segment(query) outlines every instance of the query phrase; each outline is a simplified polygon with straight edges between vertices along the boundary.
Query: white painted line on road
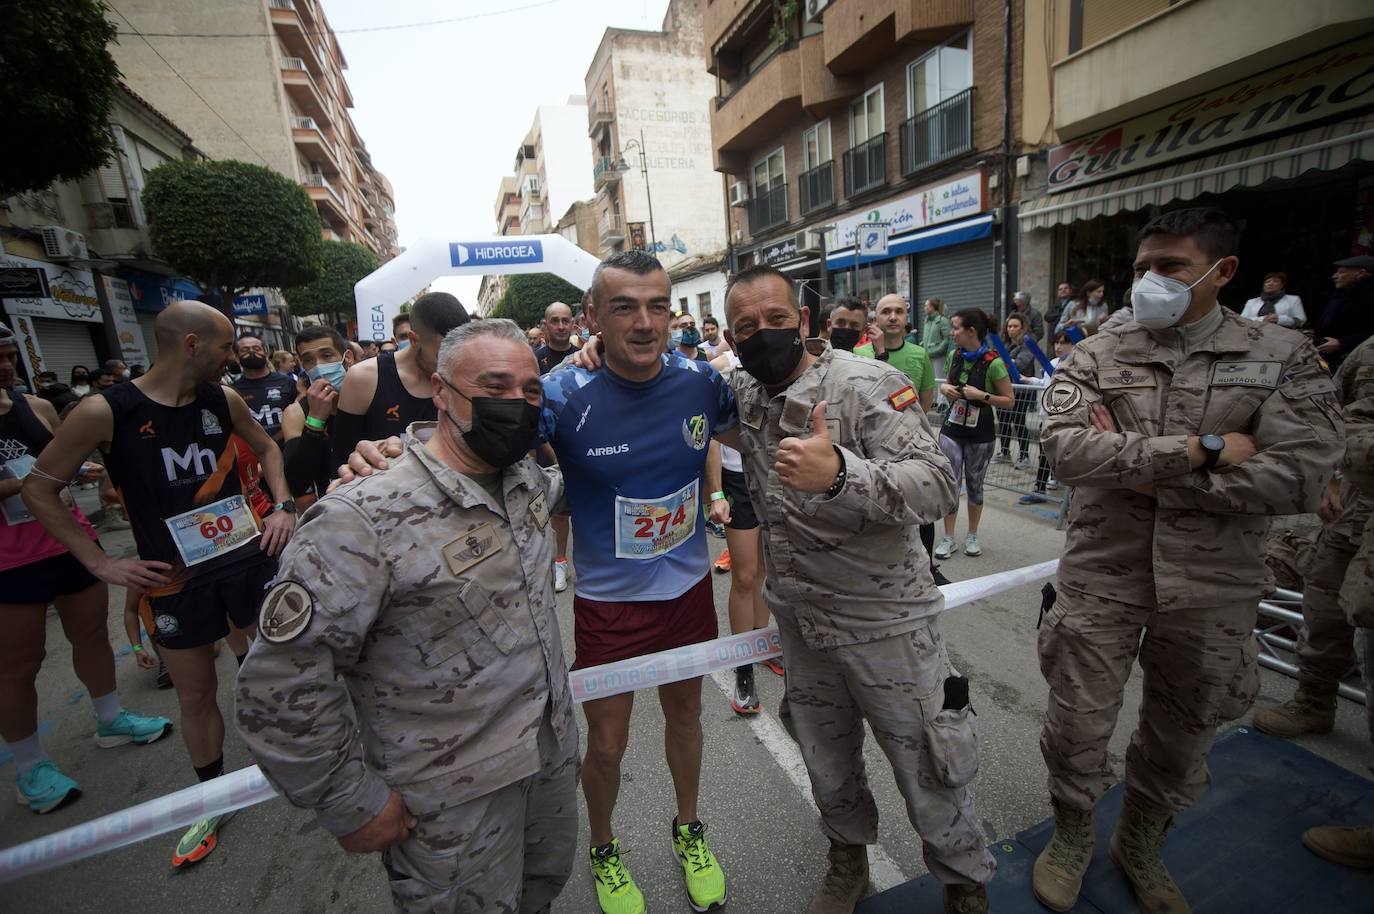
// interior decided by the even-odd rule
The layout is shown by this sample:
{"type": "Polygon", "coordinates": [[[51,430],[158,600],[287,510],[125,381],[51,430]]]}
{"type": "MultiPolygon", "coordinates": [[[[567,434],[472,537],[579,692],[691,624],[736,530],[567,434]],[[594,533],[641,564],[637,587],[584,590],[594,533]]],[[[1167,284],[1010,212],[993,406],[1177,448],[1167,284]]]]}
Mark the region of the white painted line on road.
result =
{"type": "MultiPolygon", "coordinates": [[[[795,744],[775,716],[765,710],[745,718],[755,735],[787,777],[799,791],[810,808],[820,814],[814,801],[810,780],[803,760],[795,744]]],[[[880,892],[909,881],[894,860],[878,842],[869,846],[870,881],[873,891],[880,892]]],[[[733,694],[733,675],[731,671],[718,671],[709,676],[728,700],[733,694]]]]}

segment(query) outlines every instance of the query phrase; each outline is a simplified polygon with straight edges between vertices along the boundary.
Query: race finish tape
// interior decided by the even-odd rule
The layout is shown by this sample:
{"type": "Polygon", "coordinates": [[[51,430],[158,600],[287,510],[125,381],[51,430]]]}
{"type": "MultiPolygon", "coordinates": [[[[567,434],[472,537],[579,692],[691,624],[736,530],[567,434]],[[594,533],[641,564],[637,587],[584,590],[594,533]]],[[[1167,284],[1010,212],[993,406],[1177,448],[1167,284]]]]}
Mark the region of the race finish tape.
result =
{"type": "MultiPolygon", "coordinates": [[[[0,852],[0,884],[69,864],[184,828],[199,820],[240,810],[279,796],[257,766],[251,766],[185,789],[0,852]]],[[[697,677],[782,653],[776,626],[769,628],[572,672],[569,677],[574,701],[580,702],[697,677]]],[[[1048,577],[1058,569],[1058,559],[940,587],[948,610],[1048,577]]]]}

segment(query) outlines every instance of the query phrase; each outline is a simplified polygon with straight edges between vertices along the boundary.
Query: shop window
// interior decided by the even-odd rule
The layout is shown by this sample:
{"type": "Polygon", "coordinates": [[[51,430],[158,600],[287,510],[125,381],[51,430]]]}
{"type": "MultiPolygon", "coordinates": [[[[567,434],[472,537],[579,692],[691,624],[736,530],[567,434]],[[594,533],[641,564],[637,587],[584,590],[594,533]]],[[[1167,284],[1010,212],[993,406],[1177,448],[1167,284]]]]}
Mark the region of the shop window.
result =
{"type": "Polygon", "coordinates": [[[831,273],[832,298],[853,296],[874,306],[883,295],[900,291],[897,287],[896,260],[889,260],[883,262],[863,265],[858,268],[856,281],[856,272],[853,267],[831,273]]]}

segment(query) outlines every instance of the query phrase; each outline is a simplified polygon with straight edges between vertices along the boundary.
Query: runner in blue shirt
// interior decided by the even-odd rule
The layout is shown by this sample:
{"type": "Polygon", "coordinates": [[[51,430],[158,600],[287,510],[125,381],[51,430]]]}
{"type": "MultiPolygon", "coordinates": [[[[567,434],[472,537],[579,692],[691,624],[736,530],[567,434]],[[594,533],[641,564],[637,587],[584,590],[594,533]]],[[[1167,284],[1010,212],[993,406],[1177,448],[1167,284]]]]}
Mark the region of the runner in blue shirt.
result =
{"type": "MultiPolygon", "coordinates": [[[[576,669],[714,639],[718,634],[702,509],[703,471],[711,438],[728,432],[725,443],[735,443],[736,408],[729,384],[709,365],[666,351],[671,305],[669,279],[656,258],[636,250],[611,257],[597,268],[587,312],[602,334],[604,366],[594,373],[568,363],[545,376],[541,434],[554,448],[564,475],[575,528],[574,562],[578,570],[574,601],[576,669]]],[[[621,849],[611,827],[634,696],[632,692],[583,703],[588,723],[588,747],[581,778],[589,815],[592,866],[599,903],[604,914],[640,914],[644,899],[620,859],[621,849]]],[[[692,907],[701,912],[726,902],[725,878],[707,845],[696,807],[702,750],[700,677],[658,688],[666,726],[666,760],[674,780],[679,809],[671,831],[692,907]]]]}

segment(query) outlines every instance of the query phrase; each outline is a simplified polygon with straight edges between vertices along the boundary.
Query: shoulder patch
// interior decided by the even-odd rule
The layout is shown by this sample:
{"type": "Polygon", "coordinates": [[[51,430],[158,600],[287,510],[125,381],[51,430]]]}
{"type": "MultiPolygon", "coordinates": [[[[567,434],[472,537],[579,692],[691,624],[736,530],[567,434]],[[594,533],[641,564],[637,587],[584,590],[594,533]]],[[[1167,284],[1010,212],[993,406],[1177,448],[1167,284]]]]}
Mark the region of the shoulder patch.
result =
{"type": "Polygon", "coordinates": [[[1355,372],[1355,379],[1359,381],[1374,380],[1374,365],[1358,367],[1355,372]]]}
{"type": "Polygon", "coordinates": [[[265,597],[260,613],[258,629],[260,635],[269,643],[282,644],[289,642],[300,636],[308,626],[313,616],[314,606],[313,596],[305,586],[293,581],[283,581],[274,586],[265,597]]]}
{"type": "Polygon", "coordinates": [[[1062,380],[1054,383],[1048,388],[1044,396],[1045,411],[1051,415],[1059,415],[1067,413],[1080,405],[1083,399],[1083,393],[1079,386],[1071,382],[1062,380]]]}
{"type": "Polygon", "coordinates": [[[901,411],[917,401],[917,397],[911,385],[908,385],[889,395],[888,398],[894,410],[901,411]]]}

